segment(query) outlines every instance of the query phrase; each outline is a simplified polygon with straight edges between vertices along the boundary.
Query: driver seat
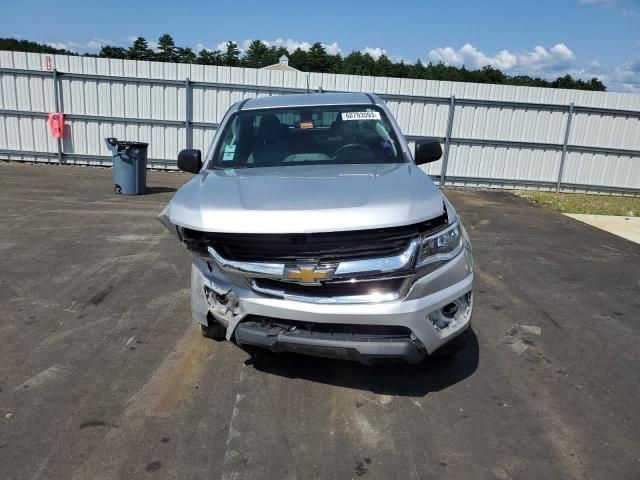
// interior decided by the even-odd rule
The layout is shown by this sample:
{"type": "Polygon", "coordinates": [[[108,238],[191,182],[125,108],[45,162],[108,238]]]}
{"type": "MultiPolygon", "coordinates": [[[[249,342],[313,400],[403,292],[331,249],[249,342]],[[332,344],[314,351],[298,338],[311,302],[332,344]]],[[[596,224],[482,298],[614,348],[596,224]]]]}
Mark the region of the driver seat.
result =
{"type": "Polygon", "coordinates": [[[261,118],[259,125],[258,140],[254,146],[252,154],[255,164],[276,165],[280,164],[287,155],[287,149],[284,142],[282,141],[286,134],[286,128],[275,115],[266,115],[261,118]]]}

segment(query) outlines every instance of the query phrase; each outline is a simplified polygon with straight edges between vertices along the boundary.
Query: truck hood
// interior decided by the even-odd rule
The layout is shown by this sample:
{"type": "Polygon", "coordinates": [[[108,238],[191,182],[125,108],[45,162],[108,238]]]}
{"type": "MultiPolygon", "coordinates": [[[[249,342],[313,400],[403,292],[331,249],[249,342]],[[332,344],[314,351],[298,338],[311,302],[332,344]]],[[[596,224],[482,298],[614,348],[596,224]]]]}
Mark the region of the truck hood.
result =
{"type": "Polygon", "coordinates": [[[412,163],[397,164],[333,165],[297,166],[215,170],[203,171],[182,187],[162,212],[160,218],[162,222],[203,231],[227,233],[309,233],[379,228],[406,225],[430,219],[443,213],[443,196],[424,172],[412,163]]]}

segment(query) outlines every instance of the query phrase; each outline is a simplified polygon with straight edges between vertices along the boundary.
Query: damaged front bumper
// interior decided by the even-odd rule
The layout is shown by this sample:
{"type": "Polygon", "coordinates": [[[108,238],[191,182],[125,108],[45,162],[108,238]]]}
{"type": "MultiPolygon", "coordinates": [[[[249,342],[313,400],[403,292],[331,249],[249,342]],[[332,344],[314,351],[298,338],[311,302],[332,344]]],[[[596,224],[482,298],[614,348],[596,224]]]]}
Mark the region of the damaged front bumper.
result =
{"type": "Polygon", "coordinates": [[[338,304],[316,303],[266,296],[252,289],[245,276],[224,272],[203,257],[194,254],[192,268],[192,310],[194,320],[204,326],[214,321],[225,326],[227,340],[234,339],[240,345],[252,345],[266,348],[276,352],[289,351],[319,356],[354,360],[369,363],[379,359],[401,359],[415,364],[462,333],[470,326],[473,303],[472,295],[473,269],[471,254],[465,249],[457,256],[430,273],[414,279],[402,298],[398,300],[355,304],[338,304]],[[451,313],[451,305],[455,305],[455,312],[451,313]]]}

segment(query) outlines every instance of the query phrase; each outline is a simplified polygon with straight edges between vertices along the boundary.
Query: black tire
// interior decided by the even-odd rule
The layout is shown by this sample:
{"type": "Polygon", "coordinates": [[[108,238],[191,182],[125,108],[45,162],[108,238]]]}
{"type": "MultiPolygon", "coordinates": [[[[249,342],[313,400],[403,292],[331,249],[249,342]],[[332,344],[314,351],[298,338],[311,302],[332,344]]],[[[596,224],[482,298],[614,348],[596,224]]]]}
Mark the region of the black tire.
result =
{"type": "Polygon", "coordinates": [[[217,322],[210,321],[208,326],[200,324],[201,333],[204,337],[213,339],[217,341],[221,341],[226,339],[226,329],[224,326],[217,322]]]}
{"type": "Polygon", "coordinates": [[[439,348],[438,350],[433,353],[433,356],[438,357],[445,357],[452,356],[462,351],[465,347],[467,343],[469,336],[470,332],[470,328],[469,328],[460,334],[448,343],[439,348]]]}

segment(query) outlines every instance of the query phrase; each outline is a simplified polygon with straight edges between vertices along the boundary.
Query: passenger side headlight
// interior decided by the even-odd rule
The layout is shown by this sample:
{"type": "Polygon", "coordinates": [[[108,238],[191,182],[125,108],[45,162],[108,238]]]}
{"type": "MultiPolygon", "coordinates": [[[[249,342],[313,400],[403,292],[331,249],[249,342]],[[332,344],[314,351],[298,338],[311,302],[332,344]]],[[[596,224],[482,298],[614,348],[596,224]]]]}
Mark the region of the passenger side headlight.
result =
{"type": "Polygon", "coordinates": [[[421,248],[416,267],[420,267],[435,262],[448,260],[457,256],[464,247],[462,240],[462,228],[459,219],[456,219],[454,223],[443,231],[436,234],[422,234],[421,239],[421,248]]]}

